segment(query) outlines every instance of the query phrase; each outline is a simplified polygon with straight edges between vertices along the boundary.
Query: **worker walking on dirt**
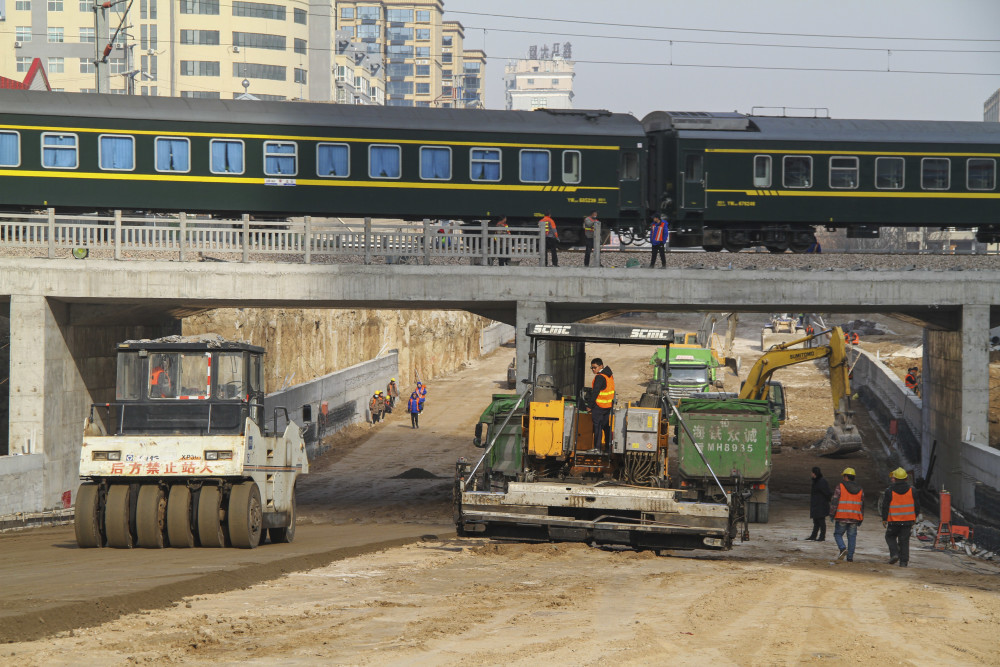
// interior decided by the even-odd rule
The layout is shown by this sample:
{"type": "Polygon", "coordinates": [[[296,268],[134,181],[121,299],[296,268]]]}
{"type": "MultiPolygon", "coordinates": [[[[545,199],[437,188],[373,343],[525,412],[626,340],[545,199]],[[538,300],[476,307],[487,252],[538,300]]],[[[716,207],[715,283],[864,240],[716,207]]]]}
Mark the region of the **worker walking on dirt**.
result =
{"type": "Polygon", "coordinates": [[[889,565],[899,563],[900,567],[907,567],[909,559],[909,542],[912,528],[919,512],[917,499],[908,481],[905,469],[897,468],[890,474],[894,481],[885,491],[881,503],[881,516],[883,525],[886,529],[885,539],[889,549],[889,565]]]}
{"type": "Polygon", "coordinates": [[[833,494],[819,467],[812,467],[812,484],[810,498],[810,517],[813,521],[812,534],[805,540],[814,541],[825,541],[826,527],[826,521],[830,511],[830,501],[833,494]]]}
{"type": "Polygon", "coordinates": [[[395,406],[398,396],[398,389],[395,378],[391,378],[387,386],[386,393],[389,411],[391,414],[391,409],[395,406]]]}
{"type": "Polygon", "coordinates": [[[919,396],[918,387],[918,367],[910,367],[905,378],[905,386],[919,396]]]}
{"type": "Polygon", "coordinates": [[[417,392],[412,392],[407,405],[407,410],[411,416],[411,428],[419,428],[418,421],[420,410],[419,398],[417,392]]]}
{"type": "Polygon", "coordinates": [[[374,424],[378,423],[380,416],[379,406],[378,399],[378,395],[376,391],[372,396],[369,402],[369,410],[371,417],[371,423],[374,424]]]}
{"type": "Polygon", "coordinates": [[[422,382],[418,381],[416,387],[416,393],[418,397],[418,405],[419,411],[422,411],[425,403],[427,393],[427,389],[426,385],[423,385],[422,382]]]}
{"type": "Polygon", "coordinates": [[[611,450],[612,434],[610,419],[615,393],[615,383],[611,369],[599,358],[593,358],[591,362],[591,370],[595,374],[592,386],[592,392],[588,403],[592,416],[594,441],[593,450],[602,451],[602,434],[607,450],[611,450]]]}
{"type": "Polygon", "coordinates": [[[385,415],[387,411],[386,401],[384,393],[381,390],[376,393],[379,413],[379,421],[385,420],[385,415]]]}
{"type": "Polygon", "coordinates": [[[855,479],[856,474],[853,468],[847,467],[842,474],[842,480],[832,495],[830,514],[835,522],[834,537],[840,552],[836,560],[842,560],[846,557],[847,562],[853,562],[853,556],[855,551],[857,530],[863,522],[864,514],[864,495],[862,487],[855,479]],[[845,532],[847,536],[847,544],[843,543],[845,532]]]}

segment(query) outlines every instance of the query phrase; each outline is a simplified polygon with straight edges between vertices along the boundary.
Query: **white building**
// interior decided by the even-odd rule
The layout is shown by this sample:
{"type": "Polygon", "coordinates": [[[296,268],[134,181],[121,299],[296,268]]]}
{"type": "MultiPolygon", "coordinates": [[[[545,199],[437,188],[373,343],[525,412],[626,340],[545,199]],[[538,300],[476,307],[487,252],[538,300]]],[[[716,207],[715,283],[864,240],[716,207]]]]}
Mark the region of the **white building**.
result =
{"type": "Polygon", "coordinates": [[[984,121],[993,122],[1000,122],[1000,89],[997,89],[987,100],[984,104],[984,121]]]}
{"type": "Polygon", "coordinates": [[[547,45],[530,47],[528,58],[508,62],[505,68],[506,110],[531,110],[540,108],[561,109],[573,109],[573,83],[575,75],[574,63],[571,59],[571,46],[568,42],[563,45],[553,44],[551,50],[547,45]]]}

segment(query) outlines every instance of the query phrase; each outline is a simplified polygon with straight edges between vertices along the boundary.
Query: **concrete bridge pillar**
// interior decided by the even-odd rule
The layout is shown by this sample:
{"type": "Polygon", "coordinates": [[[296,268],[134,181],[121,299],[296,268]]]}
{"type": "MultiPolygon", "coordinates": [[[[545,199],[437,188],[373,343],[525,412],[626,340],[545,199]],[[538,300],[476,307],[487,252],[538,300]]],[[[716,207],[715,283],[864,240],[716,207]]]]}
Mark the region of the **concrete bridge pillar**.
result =
{"type": "Polygon", "coordinates": [[[925,421],[923,451],[923,471],[926,476],[932,446],[936,440],[934,469],[931,473],[931,481],[934,486],[948,490],[958,497],[965,482],[961,470],[961,441],[971,441],[983,444],[988,444],[989,371],[989,305],[964,305],[962,313],[961,330],[953,332],[925,330],[924,337],[923,403],[925,407],[925,421]]]}

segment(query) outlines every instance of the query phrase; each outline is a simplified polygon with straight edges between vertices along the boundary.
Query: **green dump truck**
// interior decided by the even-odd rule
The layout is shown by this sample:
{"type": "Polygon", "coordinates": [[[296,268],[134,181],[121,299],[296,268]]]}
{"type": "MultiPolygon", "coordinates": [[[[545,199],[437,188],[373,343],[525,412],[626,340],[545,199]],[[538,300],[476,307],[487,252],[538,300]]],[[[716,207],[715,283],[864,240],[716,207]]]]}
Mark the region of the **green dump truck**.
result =
{"type": "Polygon", "coordinates": [[[664,348],[658,348],[649,361],[654,368],[654,382],[659,383],[663,371],[665,358],[669,356],[668,394],[671,400],[675,401],[695,393],[712,391],[718,377],[720,365],[712,350],[707,348],[680,346],[671,346],[668,354],[664,348]]]}
{"type": "Polygon", "coordinates": [[[685,398],[678,403],[677,408],[695,439],[701,447],[704,459],[699,454],[686,431],[677,427],[675,416],[670,422],[675,428],[675,441],[677,445],[678,476],[681,488],[685,490],[689,499],[696,500],[712,499],[719,490],[705,461],[709,463],[729,492],[736,487],[736,477],[742,478],[745,487],[753,492],[747,502],[747,517],[750,522],[767,523],[769,512],[769,485],[772,461],[771,454],[772,431],[777,428],[777,416],[768,401],[730,398],[685,398]]]}

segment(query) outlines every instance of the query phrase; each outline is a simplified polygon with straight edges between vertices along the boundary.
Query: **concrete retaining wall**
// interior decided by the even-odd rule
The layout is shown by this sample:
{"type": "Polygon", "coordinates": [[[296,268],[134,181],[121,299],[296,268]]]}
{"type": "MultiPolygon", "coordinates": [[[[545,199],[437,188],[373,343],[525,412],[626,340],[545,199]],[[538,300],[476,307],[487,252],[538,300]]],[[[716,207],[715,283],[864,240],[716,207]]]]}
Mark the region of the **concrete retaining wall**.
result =
{"type": "Polygon", "coordinates": [[[906,387],[902,380],[873,354],[858,349],[859,356],[853,368],[852,388],[859,393],[872,418],[887,432],[891,431],[890,422],[896,421],[896,435],[890,438],[891,445],[905,467],[912,469],[920,467],[921,476],[927,472],[921,465],[922,419],[923,400],[906,387]]]}
{"type": "Polygon", "coordinates": [[[28,454],[26,455],[14,455],[0,458],[0,517],[25,512],[38,511],[46,506],[45,497],[44,470],[45,456],[41,454],[28,454]]]}
{"type": "Polygon", "coordinates": [[[497,322],[482,330],[480,344],[480,350],[481,354],[485,355],[499,348],[505,343],[514,339],[516,334],[515,328],[510,325],[497,322]]]}
{"type": "MultiPolygon", "coordinates": [[[[391,350],[385,355],[324,376],[313,381],[294,386],[268,395],[264,401],[268,428],[273,426],[274,407],[286,407],[290,419],[300,424],[304,423],[302,407],[307,404],[312,406],[312,422],[308,427],[306,438],[310,458],[322,451],[317,447],[323,437],[351,424],[369,420],[368,401],[376,390],[384,390],[391,377],[398,377],[398,350],[391,350]],[[326,402],[326,413],[322,410],[326,402]]],[[[277,422],[277,432],[282,431],[287,424],[280,410],[277,422]]]]}

